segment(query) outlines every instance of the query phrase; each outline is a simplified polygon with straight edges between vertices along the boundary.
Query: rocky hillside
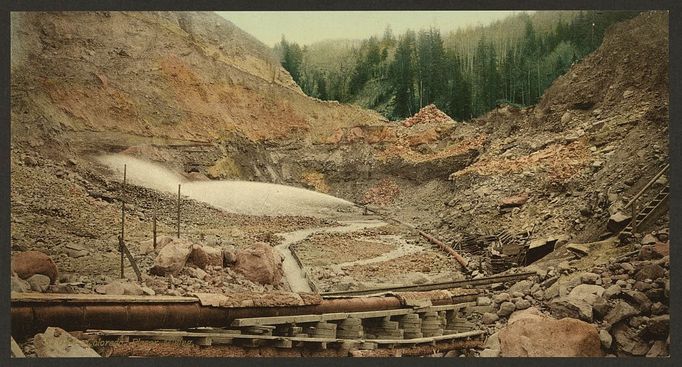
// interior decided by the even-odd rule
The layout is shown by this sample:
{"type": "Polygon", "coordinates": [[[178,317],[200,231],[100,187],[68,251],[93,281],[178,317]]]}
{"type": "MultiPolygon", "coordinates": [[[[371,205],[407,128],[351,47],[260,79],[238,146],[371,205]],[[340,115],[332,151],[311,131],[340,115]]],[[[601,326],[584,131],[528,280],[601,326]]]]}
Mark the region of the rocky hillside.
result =
{"type": "MultiPolygon", "coordinates": [[[[518,233],[532,229],[537,237],[565,235],[575,241],[590,241],[598,239],[609,216],[619,209],[653,177],[668,160],[668,18],[666,12],[650,12],[615,26],[608,33],[601,47],[556,81],[536,107],[520,110],[510,107],[499,108],[479,119],[442,126],[420,124],[410,127],[395,127],[399,135],[416,135],[407,141],[382,142],[362,153],[367,165],[360,164],[356,170],[364,168],[372,172],[359,187],[355,186],[356,198],[384,178],[397,183],[401,190],[387,210],[415,223],[431,228],[443,239],[456,240],[464,233],[483,234],[505,229],[518,233]],[[420,162],[401,166],[402,175],[381,169],[382,158],[393,156],[404,162],[420,162]],[[513,209],[500,211],[501,202],[507,197],[527,197],[527,201],[513,209]],[[427,163],[429,168],[420,176],[417,167],[427,163]],[[443,165],[444,161],[458,155],[461,159],[443,165]]],[[[330,184],[342,194],[353,195],[338,185],[330,184]]],[[[367,146],[359,143],[360,148],[351,150],[357,152],[367,146]]]]}
{"type": "Polygon", "coordinates": [[[234,133],[255,141],[309,138],[313,141],[337,127],[380,124],[382,119],[377,114],[351,106],[318,101],[305,96],[266,46],[214,13],[163,13],[107,12],[43,13],[13,13],[12,20],[12,125],[15,144],[30,143],[35,146],[61,135],[66,140],[75,132],[89,132],[72,140],[92,140],[95,132],[121,133],[122,145],[132,145],[130,136],[213,141],[234,133]]]}

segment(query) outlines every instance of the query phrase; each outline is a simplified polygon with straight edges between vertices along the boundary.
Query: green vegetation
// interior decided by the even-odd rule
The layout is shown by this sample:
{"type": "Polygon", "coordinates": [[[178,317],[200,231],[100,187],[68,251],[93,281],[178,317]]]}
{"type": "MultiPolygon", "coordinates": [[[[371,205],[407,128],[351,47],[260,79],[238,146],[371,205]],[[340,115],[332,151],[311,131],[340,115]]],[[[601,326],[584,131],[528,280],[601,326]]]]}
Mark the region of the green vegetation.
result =
{"type": "Polygon", "coordinates": [[[331,41],[302,47],[283,39],[276,49],[281,56],[282,63],[306,94],[322,99],[356,104],[376,110],[391,119],[401,119],[412,115],[421,107],[432,103],[458,121],[482,115],[502,102],[518,106],[533,105],[557,77],[566,72],[571,65],[596,49],[602,41],[606,29],[613,23],[634,17],[639,12],[629,11],[584,11],[578,12],[552,11],[529,14],[521,13],[491,24],[452,32],[443,37],[438,29],[408,31],[396,38],[388,27],[382,37],[373,37],[360,41],[331,41]]]}

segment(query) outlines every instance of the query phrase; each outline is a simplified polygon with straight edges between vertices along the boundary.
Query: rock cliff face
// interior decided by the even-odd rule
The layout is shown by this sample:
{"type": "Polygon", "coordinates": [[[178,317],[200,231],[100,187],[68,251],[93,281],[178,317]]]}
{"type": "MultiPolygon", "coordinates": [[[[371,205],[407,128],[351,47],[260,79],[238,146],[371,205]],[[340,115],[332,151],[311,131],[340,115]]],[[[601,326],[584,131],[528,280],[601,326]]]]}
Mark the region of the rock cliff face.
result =
{"type": "Polygon", "coordinates": [[[108,132],[108,143],[117,143],[122,146],[164,141],[159,138],[214,142],[233,132],[255,141],[305,139],[314,140],[340,127],[379,124],[382,120],[378,114],[352,106],[320,101],[305,96],[266,46],[214,13],[174,12],[80,12],[42,13],[32,12],[12,14],[12,73],[13,133],[16,143],[31,142],[35,145],[47,140],[87,140],[91,149],[106,148],[96,132],[108,132]]]}

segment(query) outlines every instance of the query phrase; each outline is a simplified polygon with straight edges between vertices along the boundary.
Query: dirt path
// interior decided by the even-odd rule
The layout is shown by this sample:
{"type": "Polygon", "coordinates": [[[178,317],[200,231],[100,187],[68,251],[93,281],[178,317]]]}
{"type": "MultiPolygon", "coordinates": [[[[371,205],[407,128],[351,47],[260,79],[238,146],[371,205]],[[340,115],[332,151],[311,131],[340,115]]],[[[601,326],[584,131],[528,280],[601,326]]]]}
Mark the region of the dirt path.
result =
{"type": "Polygon", "coordinates": [[[294,257],[290,249],[290,245],[304,240],[311,235],[315,233],[326,232],[349,233],[371,228],[380,227],[388,223],[374,219],[368,220],[355,220],[339,221],[343,226],[333,227],[322,227],[312,228],[290,232],[277,233],[284,238],[281,244],[275,246],[275,249],[280,252],[284,259],[283,264],[283,270],[290,287],[293,292],[313,292],[309,284],[303,271],[294,257]]]}
{"type": "Polygon", "coordinates": [[[401,236],[393,235],[380,236],[381,241],[398,244],[397,248],[391,251],[375,257],[346,262],[332,265],[332,267],[341,268],[356,265],[363,265],[380,262],[391,260],[405,255],[412,254],[417,252],[424,251],[425,247],[408,243],[401,236]]]}

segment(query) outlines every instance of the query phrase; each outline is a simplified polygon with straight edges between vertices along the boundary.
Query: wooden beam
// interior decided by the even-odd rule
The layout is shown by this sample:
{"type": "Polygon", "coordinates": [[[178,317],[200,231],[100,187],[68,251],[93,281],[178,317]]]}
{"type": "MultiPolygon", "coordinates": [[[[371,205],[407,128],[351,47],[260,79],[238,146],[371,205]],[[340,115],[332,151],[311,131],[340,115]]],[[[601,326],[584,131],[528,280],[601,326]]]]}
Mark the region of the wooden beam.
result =
{"type": "Polygon", "coordinates": [[[440,336],[428,337],[409,339],[369,339],[367,340],[379,344],[412,344],[431,343],[444,340],[467,338],[469,337],[483,335],[485,332],[481,330],[475,330],[461,333],[441,335],[440,336]]]}
{"type": "Polygon", "coordinates": [[[284,324],[303,323],[326,321],[335,320],[343,320],[351,317],[356,318],[375,318],[400,315],[412,314],[415,310],[408,308],[399,309],[372,311],[350,312],[319,314],[298,315],[286,316],[280,316],[256,318],[246,318],[236,319],[232,322],[231,326],[235,327],[284,324]]]}
{"type": "Polygon", "coordinates": [[[464,302],[466,303],[461,303],[444,305],[430,306],[419,308],[415,310],[416,313],[427,312],[436,312],[445,311],[458,310],[470,306],[475,306],[477,302],[464,302]]]}
{"type": "Polygon", "coordinates": [[[439,336],[408,339],[349,339],[306,337],[292,337],[261,335],[228,334],[214,333],[199,333],[180,331],[136,331],[114,330],[87,330],[83,336],[106,336],[147,337],[156,339],[177,340],[183,338],[193,339],[200,338],[209,338],[213,339],[215,345],[215,339],[230,339],[249,340],[278,341],[288,340],[294,342],[319,343],[329,343],[342,344],[348,342],[360,342],[386,345],[401,344],[413,344],[432,343],[443,340],[459,339],[482,335],[486,332],[479,330],[471,331],[460,333],[443,335],[439,336]]]}

